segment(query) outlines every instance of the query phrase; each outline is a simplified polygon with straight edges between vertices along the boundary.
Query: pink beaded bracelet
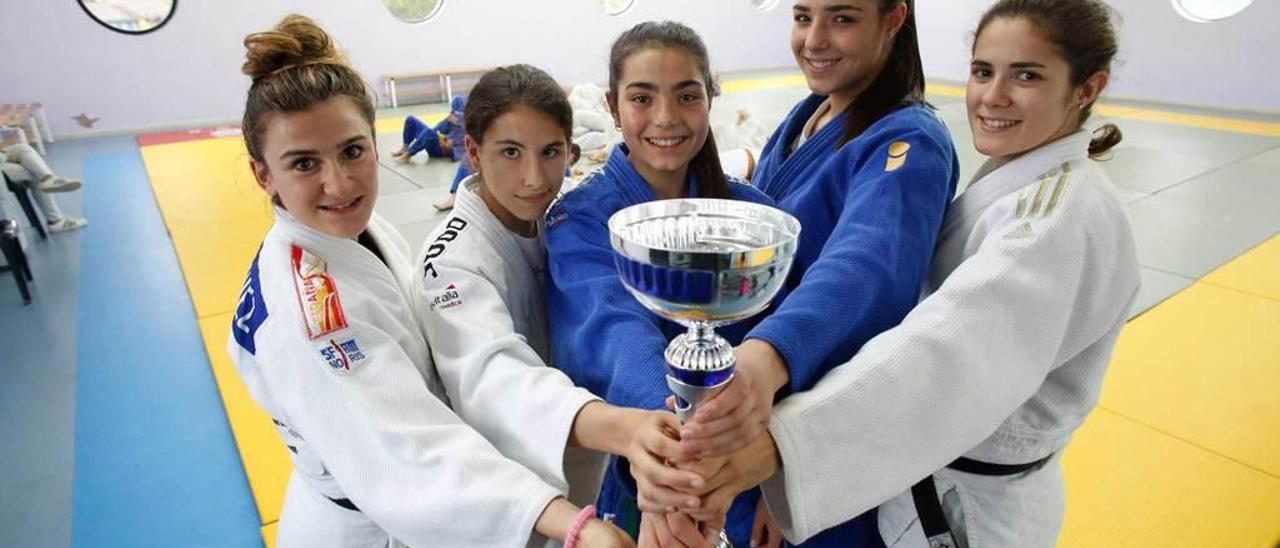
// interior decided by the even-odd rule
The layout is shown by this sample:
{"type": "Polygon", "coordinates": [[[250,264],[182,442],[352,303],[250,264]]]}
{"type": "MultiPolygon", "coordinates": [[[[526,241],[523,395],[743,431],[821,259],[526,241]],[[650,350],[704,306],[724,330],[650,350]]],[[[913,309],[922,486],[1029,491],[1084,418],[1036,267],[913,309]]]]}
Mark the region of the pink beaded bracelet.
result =
{"type": "Polygon", "coordinates": [[[580,533],[588,520],[595,516],[596,508],[594,505],[588,505],[580,511],[574,520],[565,537],[564,548],[574,548],[580,533]]]}

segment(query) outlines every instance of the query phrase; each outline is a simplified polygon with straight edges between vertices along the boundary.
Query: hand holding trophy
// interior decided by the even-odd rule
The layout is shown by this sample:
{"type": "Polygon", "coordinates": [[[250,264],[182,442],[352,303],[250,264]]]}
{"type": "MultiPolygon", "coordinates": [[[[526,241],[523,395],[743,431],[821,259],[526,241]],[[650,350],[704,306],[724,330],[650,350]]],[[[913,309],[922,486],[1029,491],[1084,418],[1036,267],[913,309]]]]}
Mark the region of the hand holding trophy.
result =
{"type": "MultiPolygon", "coordinates": [[[[691,417],[699,405],[733,378],[735,358],[732,346],[713,330],[718,326],[740,321],[764,310],[784,283],[797,247],[800,230],[799,220],[776,208],[744,201],[693,198],[653,201],[631,206],[615,213],[608,221],[615,262],[624,285],[648,310],[689,328],[666,347],[667,381],[676,398],[676,415],[683,421],[691,417]]],[[[721,533],[719,547],[730,547],[727,538],[721,533]]]]}

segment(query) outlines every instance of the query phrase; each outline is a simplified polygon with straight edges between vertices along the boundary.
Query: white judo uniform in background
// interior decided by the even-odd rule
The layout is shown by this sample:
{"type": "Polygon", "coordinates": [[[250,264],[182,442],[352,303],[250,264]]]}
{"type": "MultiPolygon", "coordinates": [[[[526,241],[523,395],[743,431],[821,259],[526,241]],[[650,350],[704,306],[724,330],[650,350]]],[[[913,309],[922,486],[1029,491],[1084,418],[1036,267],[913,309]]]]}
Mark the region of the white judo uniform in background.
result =
{"type": "Polygon", "coordinates": [[[607,105],[605,90],[593,84],[585,83],[574,86],[567,95],[573,111],[573,142],[579,145],[584,156],[607,149],[622,139],[607,105]]]}
{"type": "Polygon", "coordinates": [[[1064,503],[1062,476],[1057,454],[1042,467],[1013,476],[979,476],[943,468],[958,457],[999,464],[1027,464],[1062,450],[1094,406],[1117,338],[1139,288],[1139,273],[1131,227],[1108,179],[1086,155],[1091,134],[1081,131],[1041,147],[989,172],[985,165],[967,191],[954,202],[944,219],[923,299],[898,326],[870,340],[852,360],[833,369],[811,391],[796,394],[777,405],[770,428],[783,461],[783,471],[763,484],[768,505],[789,540],[800,541],[878,505],[881,533],[888,546],[927,546],[908,487],[933,472],[944,512],[962,547],[1053,546],[1060,528],[1064,503]]]}
{"type": "Polygon", "coordinates": [[[544,298],[544,250],[541,238],[522,238],[510,232],[490,211],[476,192],[481,179],[473,174],[458,191],[454,210],[427,238],[419,255],[410,300],[430,342],[436,366],[454,411],[506,455],[536,472],[543,480],[570,494],[569,499],[582,507],[595,501],[606,461],[603,454],[566,446],[574,418],[584,405],[599,398],[577,386],[559,370],[546,366],[550,356],[544,298]]]}
{"type": "Polygon", "coordinates": [[[375,214],[366,231],[386,262],[355,240],[331,237],[302,225],[280,208],[250,269],[232,327],[229,352],[252,396],[273,418],[295,464],[278,529],[279,547],[375,547],[397,542],[431,547],[525,546],[543,509],[560,492],[524,467],[506,458],[447,407],[424,339],[405,296],[412,271],[404,241],[394,229],[375,214]]]}

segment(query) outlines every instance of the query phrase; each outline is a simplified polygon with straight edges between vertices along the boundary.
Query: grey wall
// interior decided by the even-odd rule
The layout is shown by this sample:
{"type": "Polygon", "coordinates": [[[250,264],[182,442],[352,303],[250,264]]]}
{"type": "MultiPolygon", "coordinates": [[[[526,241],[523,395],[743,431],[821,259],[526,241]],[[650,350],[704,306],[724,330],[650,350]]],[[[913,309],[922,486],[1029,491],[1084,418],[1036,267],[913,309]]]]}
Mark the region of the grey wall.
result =
{"type": "MultiPolygon", "coordinates": [[[[1275,47],[1276,22],[1280,22],[1280,1],[1258,0],[1238,16],[1211,24],[1199,24],[1184,20],[1175,13],[1168,0],[1109,0],[1120,16],[1120,54],[1108,95],[1171,103],[1280,113],[1280,56],[1275,47]]],[[[922,55],[926,72],[930,77],[961,81],[967,78],[971,35],[982,12],[993,0],[918,0],[922,55]]]]}
{"type": "Polygon", "coordinates": [[[249,80],[238,72],[243,59],[242,40],[246,34],[270,27],[286,13],[297,11],[319,20],[347,51],[355,66],[381,91],[381,74],[526,62],[546,68],[563,83],[606,80],[607,48],[617,33],[642,20],[671,18],[683,21],[700,32],[712,52],[716,69],[731,70],[788,65],[791,58],[785,47],[790,11],[759,12],[744,0],[639,0],[634,8],[618,17],[604,16],[596,0],[447,0],[439,16],[424,24],[410,25],[396,19],[376,0],[307,1],[297,0],[182,0],[173,19],[157,32],[133,37],[109,31],[88,18],[73,0],[2,0],[5,4],[21,2],[22,17],[0,17],[0,100],[43,101],[55,135],[84,132],[70,117],[83,112],[100,119],[98,131],[181,126],[237,120],[249,80]]]}
{"type": "MultiPolygon", "coordinates": [[[[703,34],[719,71],[792,66],[787,44],[790,16],[787,0],[771,12],[758,12],[745,0],[637,0],[637,7],[618,17],[604,16],[597,0],[448,0],[441,14],[426,24],[408,25],[392,17],[377,0],[182,0],[173,19],[160,31],[136,37],[110,32],[91,21],[73,1],[2,0],[16,16],[0,17],[0,101],[43,101],[56,135],[85,133],[70,117],[83,112],[100,119],[97,131],[189,126],[238,119],[248,79],[238,73],[243,54],[241,41],[247,33],[267,28],[288,12],[298,11],[316,18],[337,38],[359,70],[379,88],[381,74],[526,62],[544,67],[564,83],[605,80],[607,45],[620,31],[642,20],[669,18],[683,21],[703,34]]],[[[1270,52],[1263,37],[1280,18],[1280,3],[1263,0],[1239,17],[1209,26],[1183,22],[1163,0],[1121,0],[1115,3],[1125,18],[1123,56],[1112,91],[1114,95],[1172,102],[1280,112],[1280,57],[1270,52]]],[[[961,80],[967,75],[968,35],[987,0],[922,0],[920,22],[926,72],[932,77],[961,80]]]]}

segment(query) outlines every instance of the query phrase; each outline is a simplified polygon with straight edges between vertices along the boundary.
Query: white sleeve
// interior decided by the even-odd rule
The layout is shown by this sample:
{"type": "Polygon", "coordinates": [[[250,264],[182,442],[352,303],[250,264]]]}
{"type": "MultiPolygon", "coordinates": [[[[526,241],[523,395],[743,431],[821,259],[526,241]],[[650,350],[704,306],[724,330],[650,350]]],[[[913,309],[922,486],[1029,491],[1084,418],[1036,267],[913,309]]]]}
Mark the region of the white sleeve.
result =
{"type": "MultiPolygon", "coordinates": [[[[872,339],[849,361],[828,372],[812,390],[789,397],[776,407],[770,427],[783,462],[782,472],[762,485],[770,508],[787,538],[797,543],[881,504],[982,442],[1039,389],[1051,369],[1079,350],[1081,337],[1101,336],[1114,325],[1115,317],[1081,318],[1081,302],[1097,300],[1090,296],[1108,281],[1088,278],[1088,262],[1100,260],[1084,225],[1097,219],[1069,218],[1063,212],[1048,219],[998,219],[977,251],[954,270],[937,291],[919,304],[898,326],[872,339]]],[[[1115,307],[1127,306],[1121,297],[1115,307]]]]}
{"type": "Polygon", "coordinates": [[[514,329],[510,311],[492,283],[476,272],[437,262],[438,277],[427,280],[419,275],[411,299],[428,338],[439,375],[454,409],[462,419],[481,433],[505,455],[527,466],[548,482],[564,491],[568,489],[564,467],[565,450],[574,419],[581,408],[589,402],[598,399],[585,389],[578,388],[559,370],[546,366],[538,355],[514,329]]]}
{"type": "Polygon", "coordinates": [[[407,354],[387,332],[348,313],[349,327],[334,334],[334,341],[354,341],[346,355],[354,365],[348,373],[336,373],[319,353],[324,342],[308,340],[301,334],[270,349],[261,371],[272,387],[274,400],[283,406],[292,424],[317,453],[343,492],[366,515],[395,538],[413,546],[525,546],[543,509],[559,493],[527,469],[503,456],[479,434],[460,420],[429,388],[407,354]]]}

